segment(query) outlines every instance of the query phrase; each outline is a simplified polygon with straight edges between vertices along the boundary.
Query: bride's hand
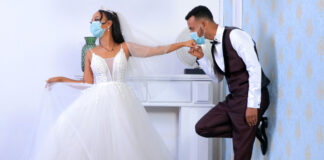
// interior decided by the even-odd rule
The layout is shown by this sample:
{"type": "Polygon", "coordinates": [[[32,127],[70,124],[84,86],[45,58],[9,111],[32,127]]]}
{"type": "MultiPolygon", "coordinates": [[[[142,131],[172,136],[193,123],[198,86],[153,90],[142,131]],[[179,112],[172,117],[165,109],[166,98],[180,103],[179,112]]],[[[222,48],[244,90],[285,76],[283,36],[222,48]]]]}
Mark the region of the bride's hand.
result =
{"type": "Polygon", "coordinates": [[[195,40],[187,40],[189,41],[185,41],[184,44],[185,47],[189,47],[192,48],[197,46],[197,42],[196,44],[195,40]]]}
{"type": "Polygon", "coordinates": [[[57,82],[62,82],[62,77],[53,77],[51,78],[50,78],[46,81],[48,85],[49,84],[57,82]]]}
{"type": "Polygon", "coordinates": [[[62,82],[63,78],[61,77],[51,77],[53,78],[49,78],[46,82],[45,88],[51,89],[50,88],[51,84],[57,82],[62,82]]]}

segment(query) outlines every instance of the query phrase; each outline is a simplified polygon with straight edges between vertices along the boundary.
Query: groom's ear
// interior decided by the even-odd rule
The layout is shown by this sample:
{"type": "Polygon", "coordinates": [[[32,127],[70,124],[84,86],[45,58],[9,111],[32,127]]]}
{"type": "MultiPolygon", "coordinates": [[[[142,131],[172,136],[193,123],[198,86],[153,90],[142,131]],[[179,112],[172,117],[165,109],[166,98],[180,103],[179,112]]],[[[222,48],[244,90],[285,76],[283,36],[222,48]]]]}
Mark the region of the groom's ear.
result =
{"type": "Polygon", "coordinates": [[[202,20],[202,24],[201,22],[202,28],[204,28],[205,29],[208,23],[207,20],[202,20]]]}

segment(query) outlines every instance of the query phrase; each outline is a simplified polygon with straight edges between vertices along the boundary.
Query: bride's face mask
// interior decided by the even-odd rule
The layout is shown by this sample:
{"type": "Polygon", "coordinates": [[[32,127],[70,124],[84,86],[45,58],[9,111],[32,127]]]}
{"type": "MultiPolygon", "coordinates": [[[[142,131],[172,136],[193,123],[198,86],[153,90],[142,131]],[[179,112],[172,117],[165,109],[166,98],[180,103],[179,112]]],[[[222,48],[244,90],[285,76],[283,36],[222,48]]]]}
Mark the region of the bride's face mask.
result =
{"type": "Polygon", "coordinates": [[[107,29],[109,30],[109,25],[108,27],[104,29],[103,30],[102,26],[107,23],[107,20],[104,22],[103,23],[101,22],[102,18],[99,18],[101,17],[97,15],[97,12],[94,16],[93,20],[89,23],[91,24],[90,27],[90,31],[94,37],[101,38],[104,33],[106,30],[107,29]]]}

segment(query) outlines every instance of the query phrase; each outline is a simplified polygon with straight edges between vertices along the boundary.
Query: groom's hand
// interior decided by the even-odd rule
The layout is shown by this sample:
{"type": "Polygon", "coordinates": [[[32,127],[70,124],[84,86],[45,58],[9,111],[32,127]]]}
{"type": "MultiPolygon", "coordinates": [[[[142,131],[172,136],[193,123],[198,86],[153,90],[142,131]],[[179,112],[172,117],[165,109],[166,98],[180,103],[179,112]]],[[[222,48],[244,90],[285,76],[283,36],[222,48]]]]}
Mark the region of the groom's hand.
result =
{"type": "Polygon", "coordinates": [[[251,108],[247,107],[246,112],[246,121],[250,127],[252,127],[256,125],[257,124],[258,116],[258,109],[256,108],[251,108]]]}
{"type": "Polygon", "coordinates": [[[203,57],[204,55],[201,47],[199,46],[194,46],[196,47],[191,47],[188,53],[189,53],[194,56],[198,58],[199,59],[203,57]]]}

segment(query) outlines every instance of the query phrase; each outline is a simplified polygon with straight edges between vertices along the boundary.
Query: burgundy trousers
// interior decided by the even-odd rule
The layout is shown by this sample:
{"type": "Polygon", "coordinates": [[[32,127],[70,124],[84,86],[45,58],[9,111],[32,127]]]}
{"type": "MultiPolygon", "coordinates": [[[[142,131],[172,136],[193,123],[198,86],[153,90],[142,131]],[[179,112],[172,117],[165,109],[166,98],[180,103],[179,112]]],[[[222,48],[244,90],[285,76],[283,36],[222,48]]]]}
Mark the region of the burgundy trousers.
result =
{"type": "MultiPolygon", "coordinates": [[[[250,160],[252,155],[253,145],[255,140],[257,125],[253,127],[249,127],[246,120],[245,115],[246,110],[247,106],[247,97],[233,96],[231,94],[227,96],[225,101],[221,102],[213,108],[200,119],[197,123],[195,127],[197,134],[204,137],[213,137],[232,138],[234,153],[234,160],[250,160]]],[[[260,109],[259,107],[258,112],[258,125],[260,119],[268,107],[269,105],[269,94],[267,88],[262,89],[260,109]]]]}

